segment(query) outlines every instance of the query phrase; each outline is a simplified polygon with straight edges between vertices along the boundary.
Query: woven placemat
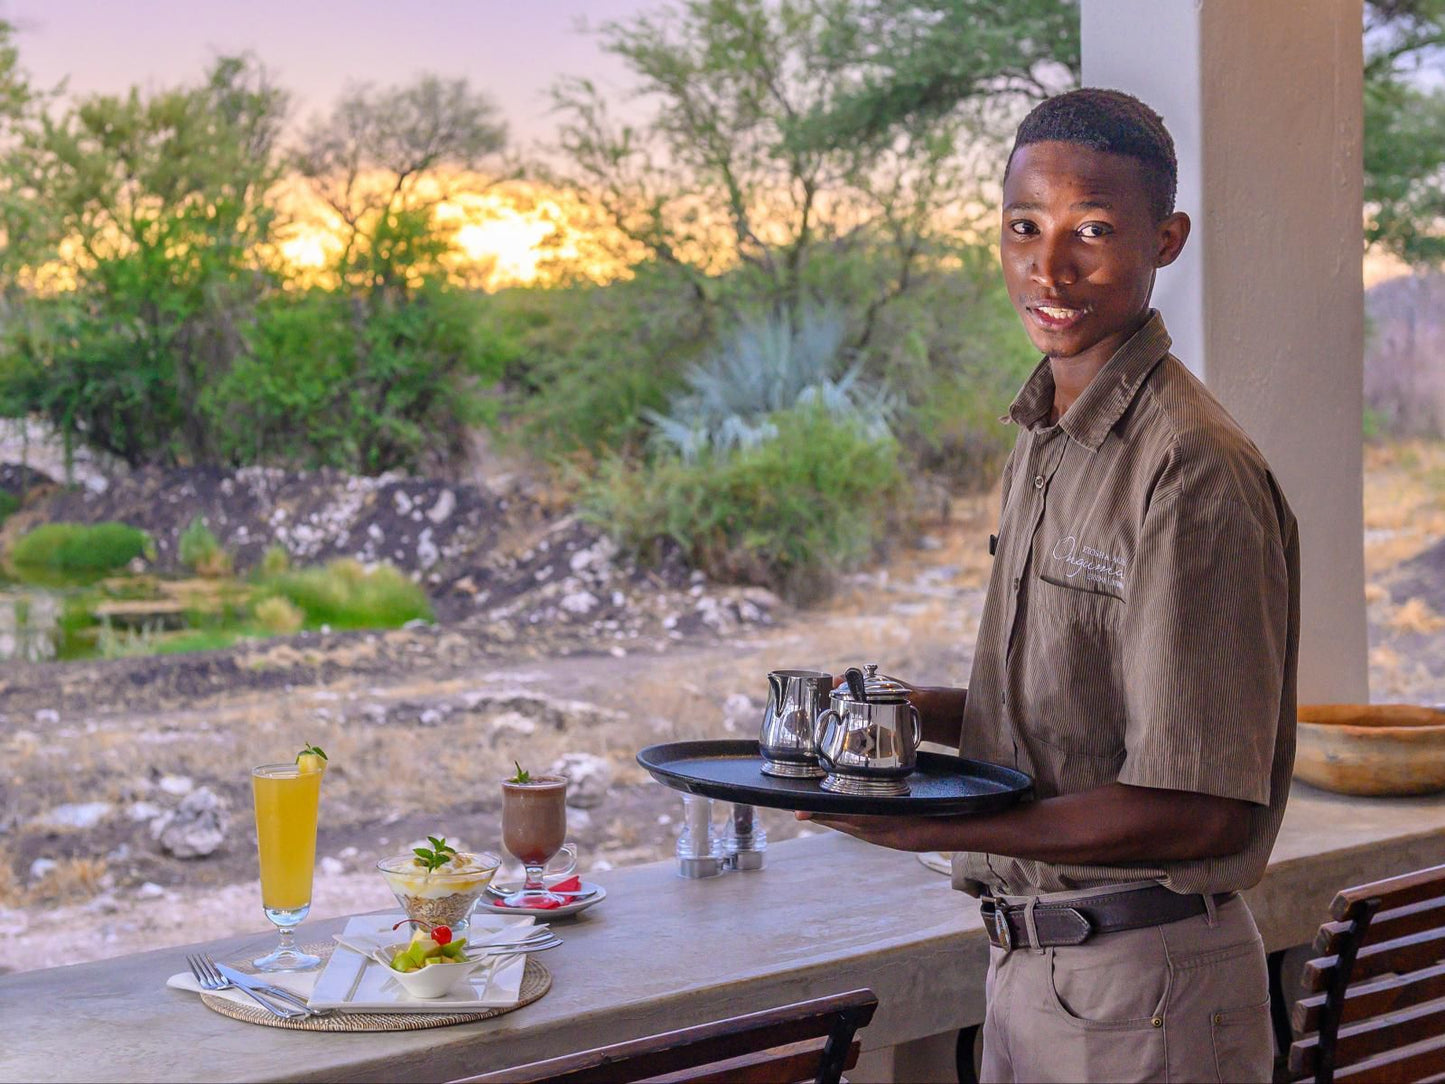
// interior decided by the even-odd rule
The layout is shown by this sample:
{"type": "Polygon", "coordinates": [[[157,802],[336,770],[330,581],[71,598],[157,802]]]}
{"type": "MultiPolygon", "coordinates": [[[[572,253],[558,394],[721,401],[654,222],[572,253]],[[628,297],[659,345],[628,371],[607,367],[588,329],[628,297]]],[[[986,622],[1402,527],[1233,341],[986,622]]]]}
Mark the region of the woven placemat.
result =
{"type": "MultiPolygon", "coordinates": [[[[296,1030],[331,1032],[394,1031],[418,1030],[480,1021],[508,1013],[538,1000],[552,987],[552,976],[549,970],[533,956],[528,956],[516,1005],[481,1010],[451,1013],[435,1012],[336,1012],[330,1015],[289,1020],[275,1017],[258,1006],[241,1005],[212,993],[201,992],[202,1003],[219,1014],[253,1024],[296,1030]]],[[[303,951],[328,959],[335,946],[331,943],[303,945],[303,951]]]]}

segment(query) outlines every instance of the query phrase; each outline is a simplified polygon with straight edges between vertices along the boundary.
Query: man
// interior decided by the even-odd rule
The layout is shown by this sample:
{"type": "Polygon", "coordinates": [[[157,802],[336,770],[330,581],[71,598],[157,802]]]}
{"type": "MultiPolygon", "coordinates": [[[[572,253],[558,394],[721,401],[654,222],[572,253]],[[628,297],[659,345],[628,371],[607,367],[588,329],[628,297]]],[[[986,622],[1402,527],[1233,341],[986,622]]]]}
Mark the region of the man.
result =
{"type": "Polygon", "coordinates": [[[955,744],[966,757],[1016,766],[1034,777],[1036,801],[1003,812],[966,818],[812,818],[874,843],[906,850],[954,852],[954,885],[980,897],[991,942],[982,1064],[985,1080],[1270,1080],[1272,1049],[1263,943],[1238,892],[1259,881],[1283,815],[1293,760],[1299,575],[1296,522],[1260,453],[1211,395],[1168,350],[1171,340],[1149,302],[1157,269],[1173,262],[1189,237],[1190,219],[1173,208],[1177,170],[1172,141],[1156,113],[1125,93],[1085,88],[1041,103],[1022,123],[1004,175],[1000,252],[1008,292],[1042,360],[1008,411],[1021,432],[1004,470],[996,553],[968,690],[920,687],[911,691],[929,740],[955,744]]]}

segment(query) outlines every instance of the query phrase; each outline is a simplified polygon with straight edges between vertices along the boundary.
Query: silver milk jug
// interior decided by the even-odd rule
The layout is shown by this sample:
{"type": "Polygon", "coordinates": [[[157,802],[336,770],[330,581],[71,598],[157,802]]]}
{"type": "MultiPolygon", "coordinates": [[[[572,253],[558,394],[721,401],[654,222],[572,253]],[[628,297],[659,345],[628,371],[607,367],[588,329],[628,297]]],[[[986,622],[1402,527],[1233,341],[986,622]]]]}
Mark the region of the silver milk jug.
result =
{"type": "Polygon", "coordinates": [[[869,664],[866,677],[854,668],[849,671],[847,682],[831,692],[829,707],[817,719],[815,736],[818,759],[827,773],[820,786],[832,792],[859,795],[903,795],[910,792],[905,778],[915,770],[922,723],[918,712],[906,699],[902,687],[877,674],[877,664],[869,664]]]}
{"type": "Polygon", "coordinates": [[[808,670],[778,670],[768,673],[769,697],[760,732],[759,742],[764,774],[790,778],[822,778],[825,774],[818,762],[815,740],[815,724],[819,713],[826,709],[833,679],[830,673],[808,670]]]}

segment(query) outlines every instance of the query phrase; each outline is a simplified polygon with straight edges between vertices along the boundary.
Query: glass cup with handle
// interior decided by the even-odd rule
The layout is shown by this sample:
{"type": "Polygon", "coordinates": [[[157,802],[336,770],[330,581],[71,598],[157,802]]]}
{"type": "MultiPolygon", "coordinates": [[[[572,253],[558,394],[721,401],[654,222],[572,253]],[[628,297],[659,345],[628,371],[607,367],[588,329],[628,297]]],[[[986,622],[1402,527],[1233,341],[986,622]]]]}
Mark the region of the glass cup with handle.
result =
{"type": "Polygon", "coordinates": [[[264,912],[280,933],[276,949],[252,962],[262,971],[305,971],[319,966],[320,957],[301,951],[294,942],[294,928],[306,918],[311,906],[320,788],[325,769],[304,771],[295,763],[265,764],[252,769],[262,900],[264,912]]]}
{"type": "Polygon", "coordinates": [[[566,843],[566,777],[551,775],[537,775],[524,782],[504,781],[502,820],[503,844],[506,850],[524,866],[526,874],[523,886],[505,899],[508,906],[554,908],[571,900],[547,889],[544,876],[564,876],[576,869],[577,857],[575,844],[566,843]],[[565,865],[558,870],[549,865],[560,853],[568,856],[565,865]]]}

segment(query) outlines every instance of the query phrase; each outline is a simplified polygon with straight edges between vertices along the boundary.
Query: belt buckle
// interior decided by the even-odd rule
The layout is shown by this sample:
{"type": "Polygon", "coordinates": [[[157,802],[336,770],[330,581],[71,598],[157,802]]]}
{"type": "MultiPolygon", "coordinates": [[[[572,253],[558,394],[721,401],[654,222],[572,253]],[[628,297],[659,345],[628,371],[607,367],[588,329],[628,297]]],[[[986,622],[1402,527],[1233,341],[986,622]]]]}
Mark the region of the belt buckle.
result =
{"type": "Polygon", "coordinates": [[[997,945],[1006,953],[1011,952],[1014,947],[1012,935],[1005,911],[1005,905],[999,900],[993,897],[984,897],[993,906],[992,921],[993,930],[997,945]]]}

